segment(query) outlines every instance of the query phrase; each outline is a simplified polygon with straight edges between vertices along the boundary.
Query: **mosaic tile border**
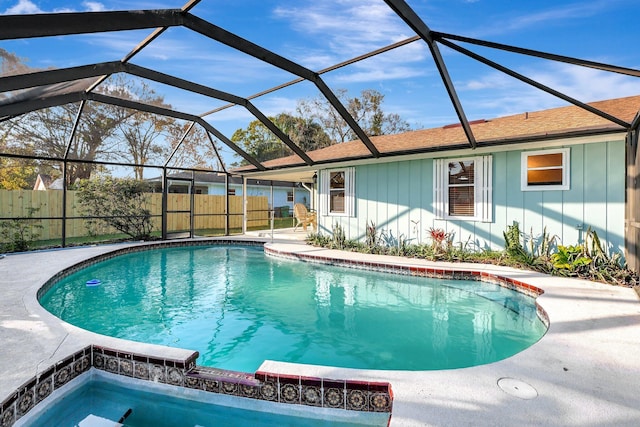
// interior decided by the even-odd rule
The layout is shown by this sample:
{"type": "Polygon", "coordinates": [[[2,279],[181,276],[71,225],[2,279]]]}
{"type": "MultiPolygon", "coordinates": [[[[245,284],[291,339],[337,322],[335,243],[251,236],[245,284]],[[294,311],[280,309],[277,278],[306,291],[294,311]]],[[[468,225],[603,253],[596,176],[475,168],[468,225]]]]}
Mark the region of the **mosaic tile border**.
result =
{"type": "Polygon", "coordinates": [[[26,414],[38,404],[49,396],[54,391],[63,387],[70,381],[76,377],[88,371],[92,365],[92,346],[89,346],[65,358],[29,380],[3,401],[0,407],[0,427],[9,427],[26,414]]]}
{"type": "Polygon", "coordinates": [[[0,427],[10,427],[53,392],[65,386],[69,381],[93,368],[114,374],[181,387],[260,400],[317,407],[325,407],[355,411],[389,413],[390,420],[393,403],[393,392],[390,384],[385,382],[368,382],[305,377],[289,375],[279,375],[266,372],[246,373],[196,366],[197,351],[184,360],[165,359],[94,345],[90,345],[65,358],[29,380],[2,402],[0,406],[0,427]]]}
{"type": "MultiPolygon", "coordinates": [[[[382,272],[403,275],[442,279],[464,280],[481,281],[498,285],[524,294],[531,297],[536,298],[544,293],[544,290],[533,285],[508,277],[480,271],[461,270],[416,266],[400,265],[389,263],[359,260],[342,259],[303,253],[297,253],[274,249],[265,244],[264,249],[266,255],[280,258],[349,268],[382,272]]],[[[546,327],[549,328],[549,318],[545,310],[536,302],[537,315],[546,327]]]]}
{"type": "Polygon", "coordinates": [[[379,412],[391,412],[393,401],[393,393],[389,383],[383,382],[349,381],[333,379],[280,374],[276,375],[267,372],[257,371],[254,377],[261,382],[261,399],[277,401],[283,403],[333,408],[358,411],[379,412]]]}

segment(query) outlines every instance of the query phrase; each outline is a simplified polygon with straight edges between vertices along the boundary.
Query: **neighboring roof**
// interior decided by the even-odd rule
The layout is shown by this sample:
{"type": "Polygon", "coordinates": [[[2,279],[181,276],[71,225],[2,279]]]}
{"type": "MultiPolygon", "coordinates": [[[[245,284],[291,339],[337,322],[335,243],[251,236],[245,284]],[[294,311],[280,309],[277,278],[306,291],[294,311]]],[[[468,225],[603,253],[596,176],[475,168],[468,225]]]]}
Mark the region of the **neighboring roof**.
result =
{"type": "MultiPolygon", "coordinates": [[[[487,120],[479,120],[469,123],[476,138],[478,147],[502,144],[526,142],[565,136],[588,135],[627,131],[624,127],[576,106],[569,106],[540,111],[530,112],[487,120]]],[[[458,124],[397,134],[379,136],[370,138],[382,155],[393,155],[435,151],[443,151],[469,147],[464,131],[458,124]]],[[[308,152],[309,157],[318,163],[326,163],[372,157],[361,141],[355,140],[308,152]]],[[[640,95],[590,103],[589,105],[631,123],[640,111],[640,95]]],[[[262,162],[268,168],[279,168],[305,164],[297,155],[262,162]]],[[[246,172],[255,170],[251,165],[236,170],[246,172]]]]}
{"type": "MultiPolygon", "coordinates": [[[[196,172],[194,178],[196,184],[224,184],[226,175],[217,173],[205,173],[196,172]]],[[[284,187],[293,187],[297,184],[293,182],[259,179],[247,179],[247,185],[284,187]]],[[[191,172],[179,172],[167,176],[167,179],[191,179],[191,172]]],[[[238,185],[242,185],[243,181],[243,178],[239,176],[229,176],[229,184],[238,185]]],[[[162,177],[151,178],[146,180],[150,182],[161,182],[162,177]]]]}
{"type": "Polygon", "coordinates": [[[34,185],[34,190],[63,190],[63,183],[62,178],[53,179],[50,175],[46,174],[38,174],[36,181],[34,185]]]}

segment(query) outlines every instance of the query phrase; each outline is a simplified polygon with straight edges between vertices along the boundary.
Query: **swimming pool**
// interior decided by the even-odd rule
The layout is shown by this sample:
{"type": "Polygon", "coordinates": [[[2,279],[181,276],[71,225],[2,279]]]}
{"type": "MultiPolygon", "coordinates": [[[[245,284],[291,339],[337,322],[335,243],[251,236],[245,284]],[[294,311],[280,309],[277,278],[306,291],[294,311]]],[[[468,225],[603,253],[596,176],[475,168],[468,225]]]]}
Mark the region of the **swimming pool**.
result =
{"type": "Polygon", "coordinates": [[[365,369],[418,370],[457,368],[488,363],[509,357],[536,342],[547,330],[536,315],[535,299],[493,284],[477,281],[439,280],[333,267],[267,257],[261,248],[234,246],[195,246],[144,251],[118,256],[83,269],[64,278],[42,296],[41,303],[46,309],[69,323],[98,333],[132,340],[192,349],[200,352],[200,365],[253,373],[265,359],[290,362],[365,369]],[[98,286],[86,286],[93,278],[101,281],[98,286]]]}
{"type": "Polygon", "coordinates": [[[123,425],[129,427],[220,426],[239,427],[243,426],[274,427],[290,426],[313,427],[332,426],[336,427],[387,426],[390,414],[347,411],[325,408],[311,408],[298,405],[283,406],[270,402],[243,399],[236,397],[184,389],[177,393],[174,387],[94,371],[83,375],[58,393],[51,396],[35,410],[15,425],[19,426],[94,427],[123,425]]]}

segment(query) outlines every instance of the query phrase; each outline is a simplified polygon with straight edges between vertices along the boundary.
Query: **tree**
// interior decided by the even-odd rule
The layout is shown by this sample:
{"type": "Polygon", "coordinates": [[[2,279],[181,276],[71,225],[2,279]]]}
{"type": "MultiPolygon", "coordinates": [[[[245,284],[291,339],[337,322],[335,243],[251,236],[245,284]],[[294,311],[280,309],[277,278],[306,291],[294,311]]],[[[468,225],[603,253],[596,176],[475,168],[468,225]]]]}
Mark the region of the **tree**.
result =
{"type": "MultiPolygon", "coordinates": [[[[68,143],[79,104],[70,104],[34,111],[13,119],[14,128],[11,133],[13,140],[24,146],[31,146],[37,156],[64,158],[87,161],[91,162],[99,158],[106,160],[114,158],[115,154],[112,149],[116,142],[112,138],[116,132],[119,124],[127,118],[124,109],[110,105],[92,102],[88,102],[85,107],[74,138],[68,143]]],[[[77,179],[88,179],[96,167],[94,163],[68,163],[67,174],[67,185],[73,184],[77,179]]],[[[60,174],[63,170],[63,164],[61,161],[57,167],[60,174]]]]}
{"type": "Polygon", "coordinates": [[[275,121],[276,125],[299,147],[304,151],[310,151],[326,147],[332,144],[331,140],[319,124],[312,120],[306,120],[301,117],[297,117],[282,113],[276,116],[275,121]]]}
{"type": "MultiPolygon", "coordinates": [[[[231,141],[244,147],[244,150],[258,161],[264,161],[284,156],[285,152],[284,144],[279,141],[260,121],[256,120],[249,123],[246,129],[237,129],[231,137],[231,141]]],[[[246,160],[243,160],[242,164],[246,164],[246,160]]]]}
{"type": "Polygon", "coordinates": [[[12,190],[25,189],[30,189],[32,188],[37,176],[37,169],[32,160],[16,158],[0,158],[0,189],[12,190]]]}
{"type": "MultiPolygon", "coordinates": [[[[123,142],[123,146],[117,150],[122,160],[133,163],[134,167],[135,178],[142,180],[144,176],[144,165],[151,163],[162,164],[171,153],[170,148],[175,134],[176,120],[172,118],[142,111],[126,109],[125,119],[118,123],[119,133],[115,136],[123,142]],[[170,140],[166,142],[168,136],[170,140]]],[[[165,103],[163,96],[156,93],[154,89],[144,82],[137,84],[129,80],[119,80],[117,84],[117,96],[125,98],[132,98],[143,103],[164,108],[171,109],[171,105],[165,103]]],[[[185,146],[191,145],[188,141],[185,146]]]]}
{"type": "MultiPolygon", "coordinates": [[[[397,114],[391,113],[387,114],[382,111],[382,104],[385,96],[378,91],[371,89],[362,90],[360,97],[349,98],[346,89],[338,89],[335,94],[367,136],[374,136],[399,133],[411,130],[410,125],[397,114]]],[[[324,97],[320,97],[299,101],[297,109],[300,115],[310,120],[317,121],[334,142],[339,143],[359,139],[347,123],[324,97]]]]}
{"type": "Polygon", "coordinates": [[[179,122],[171,118],[143,112],[136,112],[120,126],[122,137],[126,145],[126,151],[125,160],[130,161],[134,164],[135,178],[140,180],[144,179],[144,165],[149,163],[164,164],[167,159],[172,167],[184,167],[205,168],[214,164],[210,160],[218,158],[203,128],[194,126],[184,138],[185,134],[189,128],[189,124],[179,122]]]}
{"type": "MultiPolygon", "coordinates": [[[[297,108],[298,116],[284,113],[268,118],[280,129],[299,147],[306,152],[329,146],[336,143],[359,139],[347,123],[324,97],[305,100],[299,100],[297,108]]],[[[385,114],[382,109],[384,95],[372,89],[363,90],[360,97],[348,98],[346,90],[342,89],[335,93],[354,119],[368,136],[375,136],[405,132],[411,129],[410,125],[397,114],[385,114]]],[[[250,123],[247,128],[236,130],[230,140],[243,146],[246,152],[260,161],[264,161],[291,155],[292,151],[260,122],[256,120],[250,123]]],[[[240,164],[246,164],[245,160],[240,164]]]]}
{"type": "MultiPolygon", "coordinates": [[[[35,162],[29,158],[9,157],[0,157],[0,189],[14,190],[32,188],[37,176],[37,171],[35,162]]],[[[0,153],[7,153],[27,155],[32,154],[30,147],[23,147],[22,149],[15,147],[11,147],[8,142],[9,140],[8,136],[12,128],[6,127],[0,135],[0,153]]]]}
{"type": "MultiPolygon", "coordinates": [[[[157,160],[160,164],[171,154],[186,129],[174,119],[144,112],[96,102],[86,102],[73,139],[71,135],[80,104],[68,104],[31,112],[1,123],[0,130],[4,130],[3,153],[8,147],[14,152],[24,152],[28,148],[31,155],[47,158],[55,158],[86,161],[82,162],[66,162],[67,186],[73,185],[77,180],[89,178],[102,167],[92,162],[96,160],[131,162],[139,166],[134,167],[135,178],[143,179],[144,165],[157,160]]],[[[164,102],[164,97],[156,93],[148,84],[117,74],[96,89],[104,94],[168,108],[172,107],[164,102]]],[[[212,148],[206,134],[202,130],[193,129],[174,157],[174,165],[191,163],[197,166],[205,166],[207,154],[211,154],[212,148]]],[[[0,48],[0,71],[5,75],[37,71],[26,65],[26,61],[0,48]]],[[[20,162],[15,161],[10,164],[17,168],[5,169],[3,182],[23,186],[32,171],[18,168],[20,162]]],[[[54,165],[59,175],[63,173],[64,161],[54,165]]],[[[0,99],[11,96],[11,93],[0,94],[0,99]]],[[[34,166],[35,162],[25,162],[30,166],[34,166]]]]}
{"type": "Polygon", "coordinates": [[[155,142],[156,138],[162,134],[165,127],[169,126],[172,121],[165,117],[143,112],[133,112],[128,120],[124,121],[119,125],[122,136],[126,146],[127,152],[121,154],[134,164],[135,178],[141,180],[144,178],[144,165],[148,163],[151,159],[156,159],[160,158],[163,152],[162,146],[155,142]]]}
{"type": "MultiPolygon", "coordinates": [[[[231,137],[232,141],[243,146],[246,152],[260,161],[264,161],[287,156],[293,154],[292,150],[265,126],[262,122],[255,120],[250,123],[246,129],[237,129],[231,137]]],[[[331,141],[320,125],[312,120],[307,120],[284,113],[269,118],[283,133],[287,134],[293,143],[305,151],[317,149],[331,145],[331,141]]]]}
{"type": "MultiPolygon", "coordinates": [[[[26,65],[26,60],[17,56],[14,54],[5,50],[5,49],[0,48],[0,75],[2,76],[13,75],[30,71],[36,71],[26,65]]],[[[10,97],[12,94],[12,92],[0,92],[0,100],[10,97]]]]}
{"type": "Polygon", "coordinates": [[[169,163],[172,167],[188,167],[201,168],[212,167],[217,170],[222,170],[222,165],[218,165],[219,161],[215,152],[216,149],[220,153],[220,148],[214,140],[216,146],[215,151],[204,128],[197,126],[192,127],[190,131],[184,140],[183,137],[189,128],[190,124],[174,121],[166,130],[165,138],[168,143],[163,154],[163,158],[168,159],[171,154],[174,153],[169,163]],[[183,140],[182,144],[178,147],[181,140],[183,140]]]}
{"type": "MultiPolygon", "coordinates": [[[[70,104],[34,111],[3,122],[2,127],[9,130],[8,134],[15,149],[21,151],[28,147],[35,156],[52,157],[92,161],[100,156],[107,160],[112,154],[109,149],[109,142],[116,130],[118,123],[126,118],[122,108],[88,101],[84,107],[82,117],[73,139],[69,141],[79,104],[70,104]]],[[[1,71],[5,75],[39,71],[26,65],[25,60],[0,48],[1,71]]],[[[67,174],[67,185],[74,183],[77,179],[88,178],[96,167],[95,163],[68,163],[67,174]]],[[[113,84],[103,86],[103,93],[114,95],[122,94],[126,89],[126,78],[116,77],[113,84]]],[[[56,166],[60,174],[63,169],[63,162],[56,166]]],[[[6,93],[2,95],[9,98],[13,93],[6,93]]]]}

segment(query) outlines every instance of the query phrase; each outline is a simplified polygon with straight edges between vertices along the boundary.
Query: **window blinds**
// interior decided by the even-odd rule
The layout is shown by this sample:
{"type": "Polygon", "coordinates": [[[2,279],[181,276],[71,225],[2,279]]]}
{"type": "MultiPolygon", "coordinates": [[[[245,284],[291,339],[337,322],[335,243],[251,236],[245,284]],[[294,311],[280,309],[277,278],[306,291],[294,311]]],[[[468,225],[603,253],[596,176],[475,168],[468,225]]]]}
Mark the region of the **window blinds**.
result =
{"type": "Polygon", "coordinates": [[[444,219],[455,218],[467,219],[488,222],[492,222],[492,156],[477,156],[472,158],[458,159],[434,159],[434,178],[433,205],[436,218],[444,219]],[[473,168],[473,177],[468,175],[473,168]]]}

